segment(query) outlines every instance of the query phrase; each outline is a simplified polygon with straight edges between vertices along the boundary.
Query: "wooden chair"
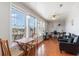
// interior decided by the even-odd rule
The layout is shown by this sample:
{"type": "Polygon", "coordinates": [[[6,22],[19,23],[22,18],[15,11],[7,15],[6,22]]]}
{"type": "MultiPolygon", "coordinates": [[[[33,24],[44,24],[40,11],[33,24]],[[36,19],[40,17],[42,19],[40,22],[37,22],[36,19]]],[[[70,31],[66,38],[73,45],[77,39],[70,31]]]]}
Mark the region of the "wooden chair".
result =
{"type": "Polygon", "coordinates": [[[4,55],[2,47],[1,37],[0,39],[0,56],[3,56],[4,55]]]}
{"type": "Polygon", "coordinates": [[[9,49],[8,40],[0,40],[1,44],[2,56],[11,56],[11,53],[9,49]]]}

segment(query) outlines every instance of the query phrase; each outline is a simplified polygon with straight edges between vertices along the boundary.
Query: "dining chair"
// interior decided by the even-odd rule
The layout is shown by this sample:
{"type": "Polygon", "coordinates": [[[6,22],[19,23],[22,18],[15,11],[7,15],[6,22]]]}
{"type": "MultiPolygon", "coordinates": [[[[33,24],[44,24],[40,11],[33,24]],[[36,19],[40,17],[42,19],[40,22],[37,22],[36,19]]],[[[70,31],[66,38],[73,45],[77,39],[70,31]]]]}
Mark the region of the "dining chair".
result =
{"type": "Polygon", "coordinates": [[[1,40],[2,45],[2,49],[3,55],[1,56],[11,56],[11,54],[8,43],[8,40],[1,40]]]}
{"type": "Polygon", "coordinates": [[[2,47],[1,37],[0,39],[0,56],[3,56],[4,55],[2,47]]]}

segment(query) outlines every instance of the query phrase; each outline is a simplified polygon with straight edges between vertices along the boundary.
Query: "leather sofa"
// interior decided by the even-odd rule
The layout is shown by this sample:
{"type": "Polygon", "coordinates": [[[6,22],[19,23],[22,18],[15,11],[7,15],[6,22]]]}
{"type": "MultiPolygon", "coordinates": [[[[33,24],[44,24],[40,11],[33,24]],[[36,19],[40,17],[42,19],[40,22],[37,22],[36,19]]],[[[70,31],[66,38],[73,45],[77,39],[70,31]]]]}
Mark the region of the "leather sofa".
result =
{"type": "Polygon", "coordinates": [[[59,40],[59,49],[60,49],[60,52],[64,51],[76,55],[79,54],[79,36],[73,35],[67,39],[67,41],[65,41],[66,39],[65,40],[62,38],[62,40],[59,40]],[[63,41],[64,40],[64,41],[63,41]]]}

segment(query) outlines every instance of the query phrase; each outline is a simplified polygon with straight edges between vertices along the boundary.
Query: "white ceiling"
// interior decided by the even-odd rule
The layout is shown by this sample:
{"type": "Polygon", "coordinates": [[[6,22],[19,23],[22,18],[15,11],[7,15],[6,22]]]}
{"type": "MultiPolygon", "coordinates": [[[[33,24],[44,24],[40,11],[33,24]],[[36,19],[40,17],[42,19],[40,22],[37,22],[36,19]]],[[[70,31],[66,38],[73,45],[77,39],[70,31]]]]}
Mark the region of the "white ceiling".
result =
{"type": "Polygon", "coordinates": [[[61,2],[24,2],[24,4],[33,10],[40,15],[45,19],[48,20],[52,20],[51,17],[53,15],[57,15],[58,17],[58,19],[65,19],[69,14],[72,9],[72,8],[75,3],[65,2],[59,3],[61,2]],[[60,4],[63,4],[62,8],[61,6],[60,8],[60,4]]]}

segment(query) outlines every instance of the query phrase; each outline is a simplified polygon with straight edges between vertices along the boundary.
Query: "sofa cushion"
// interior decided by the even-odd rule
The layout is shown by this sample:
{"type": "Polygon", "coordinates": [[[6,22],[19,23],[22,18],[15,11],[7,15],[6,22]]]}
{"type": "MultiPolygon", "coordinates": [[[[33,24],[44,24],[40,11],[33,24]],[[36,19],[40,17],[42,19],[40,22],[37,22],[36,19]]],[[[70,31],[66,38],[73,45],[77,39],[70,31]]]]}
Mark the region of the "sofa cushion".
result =
{"type": "Polygon", "coordinates": [[[78,36],[74,38],[73,43],[77,43],[78,37],[78,36]]]}
{"type": "Polygon", "coordinates": [[[76,43],[79,43],[79,35],[77,41],[76,43]]]}

